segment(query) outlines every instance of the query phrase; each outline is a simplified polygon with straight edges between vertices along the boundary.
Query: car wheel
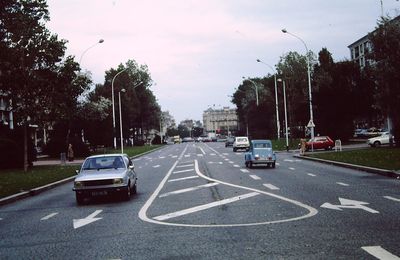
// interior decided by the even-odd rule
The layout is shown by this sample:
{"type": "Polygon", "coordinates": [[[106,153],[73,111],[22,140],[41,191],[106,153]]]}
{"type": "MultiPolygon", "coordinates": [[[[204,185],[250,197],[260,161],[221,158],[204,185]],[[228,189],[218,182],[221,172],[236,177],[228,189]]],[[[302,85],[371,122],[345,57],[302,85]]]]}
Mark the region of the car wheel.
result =
{"type": "Polygon", "coordinates": [[[132,189],[132,194],[137,194],[137,181],[136,181],[132,189]]]}
{"type": "Polygon", "coordinates": [[[82,194],[77,194],[76,192],[76,201],[78,205],[80,205],[84,204],[85,196],[82,194]]]}
{"type": "Polygon", "coordinates": [[[378,147],[382,144],[378,141],[375,141],[373,145],[374,147],[378,147]]]}
{"type": "Polygon", "coordinates": [[[131,196],[131,190],[130,185],[129,183],[125,190],[122,191],[122,196],[123,200],[129,201],[131,196]]]}
{"type": "Polygon", "coordinates": [[[233,148],[233,152],[236,152],[237,151],[236,148],[233,148]]]}

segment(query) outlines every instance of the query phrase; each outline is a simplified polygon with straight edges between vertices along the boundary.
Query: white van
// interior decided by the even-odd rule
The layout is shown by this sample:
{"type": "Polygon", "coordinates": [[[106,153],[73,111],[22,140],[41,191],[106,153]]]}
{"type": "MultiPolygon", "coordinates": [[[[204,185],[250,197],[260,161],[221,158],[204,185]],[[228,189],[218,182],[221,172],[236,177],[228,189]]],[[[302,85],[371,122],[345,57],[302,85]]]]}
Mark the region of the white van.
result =
{"type": "Polygon", "coordinates": [[[250,147],[250,145],[248,137],[244,136],[240,136],[242,137],[235,137],[235,140],[233,144],[233,152],[235,152],[240,149],[246,149],[244,150],[248,151],[250,147]]]}

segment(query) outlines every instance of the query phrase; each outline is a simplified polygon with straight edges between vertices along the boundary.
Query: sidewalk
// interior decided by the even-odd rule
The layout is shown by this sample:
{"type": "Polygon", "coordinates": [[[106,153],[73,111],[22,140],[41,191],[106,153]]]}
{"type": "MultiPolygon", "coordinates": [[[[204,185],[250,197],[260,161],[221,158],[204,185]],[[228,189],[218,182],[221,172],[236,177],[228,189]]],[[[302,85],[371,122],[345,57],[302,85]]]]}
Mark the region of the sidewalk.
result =
{"type": "MultiPolygon", "coordinates": [[[[60,160],[52,159],[44,159],[46,160],[41,160],[35,161],[33,162],[33,166],[37,166],[52,165],[62,165],[61,161],[60,160]]],[[[68,161],[65,162],[65,165],[78,165],[83,163],[84,159],[77,159],[75,160],[70,162],[68,161]]]]}

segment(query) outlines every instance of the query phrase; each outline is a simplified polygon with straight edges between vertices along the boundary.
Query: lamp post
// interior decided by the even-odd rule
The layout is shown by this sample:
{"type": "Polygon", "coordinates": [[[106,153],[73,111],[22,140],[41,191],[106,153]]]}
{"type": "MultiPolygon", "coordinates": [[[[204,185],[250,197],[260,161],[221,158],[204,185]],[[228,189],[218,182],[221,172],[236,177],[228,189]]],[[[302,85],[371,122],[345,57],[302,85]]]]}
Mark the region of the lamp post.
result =
{"type": "Polygon", "coordinates": [[[113,145],[114,143],[114,149],[116,149],[116,133],[115,116],[115,110],[114,93],[114,84],[115,78],[123,72],[130,68],[126,68],[116,74],[113,78],[112,81],[112,103],[113,121],[113,132],[114,140],[113,145]]]}
{"type": "Polygon", "coordinates": [[[123,138],[122,121],[122,117],[121,100],[121,92],[125,93],[127,91],[124,88],[122,89],[118,92],[119,98],[119,107],[120,123],[120,131],[121,147],[121,153],[123,153],[123,138]]]}
{"type": "MultiPolygon", "coordinates": [[[[285,29],[282,29],[282,32],[285,33],[289,34],[298,39],[302,42],[305,47],[306,51],[307,69],[308,79],[309,99],[309,100],[310,120],[307,126],[308,127],[311,129],[311,139],[314,139],[314,128],[315,126],[313,118],[312,100],[311,83],[310,68],[309,53],[308,48],[305,42],[299,37],[289,32],[285,29]]],[[[312,146],[312,152],[313,150],[313,144],[312,146]]]]}
{"type": "MultiPolygon", "coordinates": [[[[277,88],[277,84],[276,73],[274,73],[274,85],[275,89],[276,111],[276,116],[277,134],[277,138],[280,139],[280,127],[279,116],[278,99],[277,88]]],[[[259,59],[257,59],[257,62],[261,63],[271,68],[272,71],[274,71],[273,67],[268,64],[264,62],[259,59]]]]}
{"type": "MultiPolygon", "coordinates": [[[[249,78],[247,78],[247,80],[251,82],[254,86],[254,87],[256,94],[256,104],[258,107],[259,103],[258,92],[258,87],[256,83],[252,80],[249,78]]],[[[242,78],[246,80],[246,78],[243,76],[242,78]]]]}
{"type": "Polygon", "coordinates": [[[79,64],[81,64],[81,61],[84,55],[88,50],[92,48],[98,44],[100,44],[104,42],[103,38],[102,40],[101,38],[100,40],[91,46],[86,49],[82,54],[79,61],[79,64]]]}
{"type": "Polygon", "coordinates": [[[285,124],[286,140],[286,150],[289,151],[288,134],[287,117],[287,109],[286,100],[285,85],[285,81],[281,79],[279,79],[276,81],[283,82],[283,86],[284,102],[285,119],[285,124]]]}

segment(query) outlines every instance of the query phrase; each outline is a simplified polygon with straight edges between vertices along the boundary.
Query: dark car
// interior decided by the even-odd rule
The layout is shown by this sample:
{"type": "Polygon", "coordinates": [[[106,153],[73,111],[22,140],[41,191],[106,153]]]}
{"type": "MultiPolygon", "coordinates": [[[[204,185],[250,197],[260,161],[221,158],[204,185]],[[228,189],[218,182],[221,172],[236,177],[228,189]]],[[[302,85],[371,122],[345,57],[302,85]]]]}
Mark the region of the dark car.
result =
{"type": "Polygon", "coordinates": [[[225,147],[233,146],[233,144],[235,140],[235,138],[233,137],[228,137],[225,143],[225,147]]]}
{"type": "Polygon", "coordinates": [[[334,141],[331,138],[327,136],[317,136],[307,142],[306,143],[306,150],[319,149],[332,150],[335,145],[334,141]]]}

